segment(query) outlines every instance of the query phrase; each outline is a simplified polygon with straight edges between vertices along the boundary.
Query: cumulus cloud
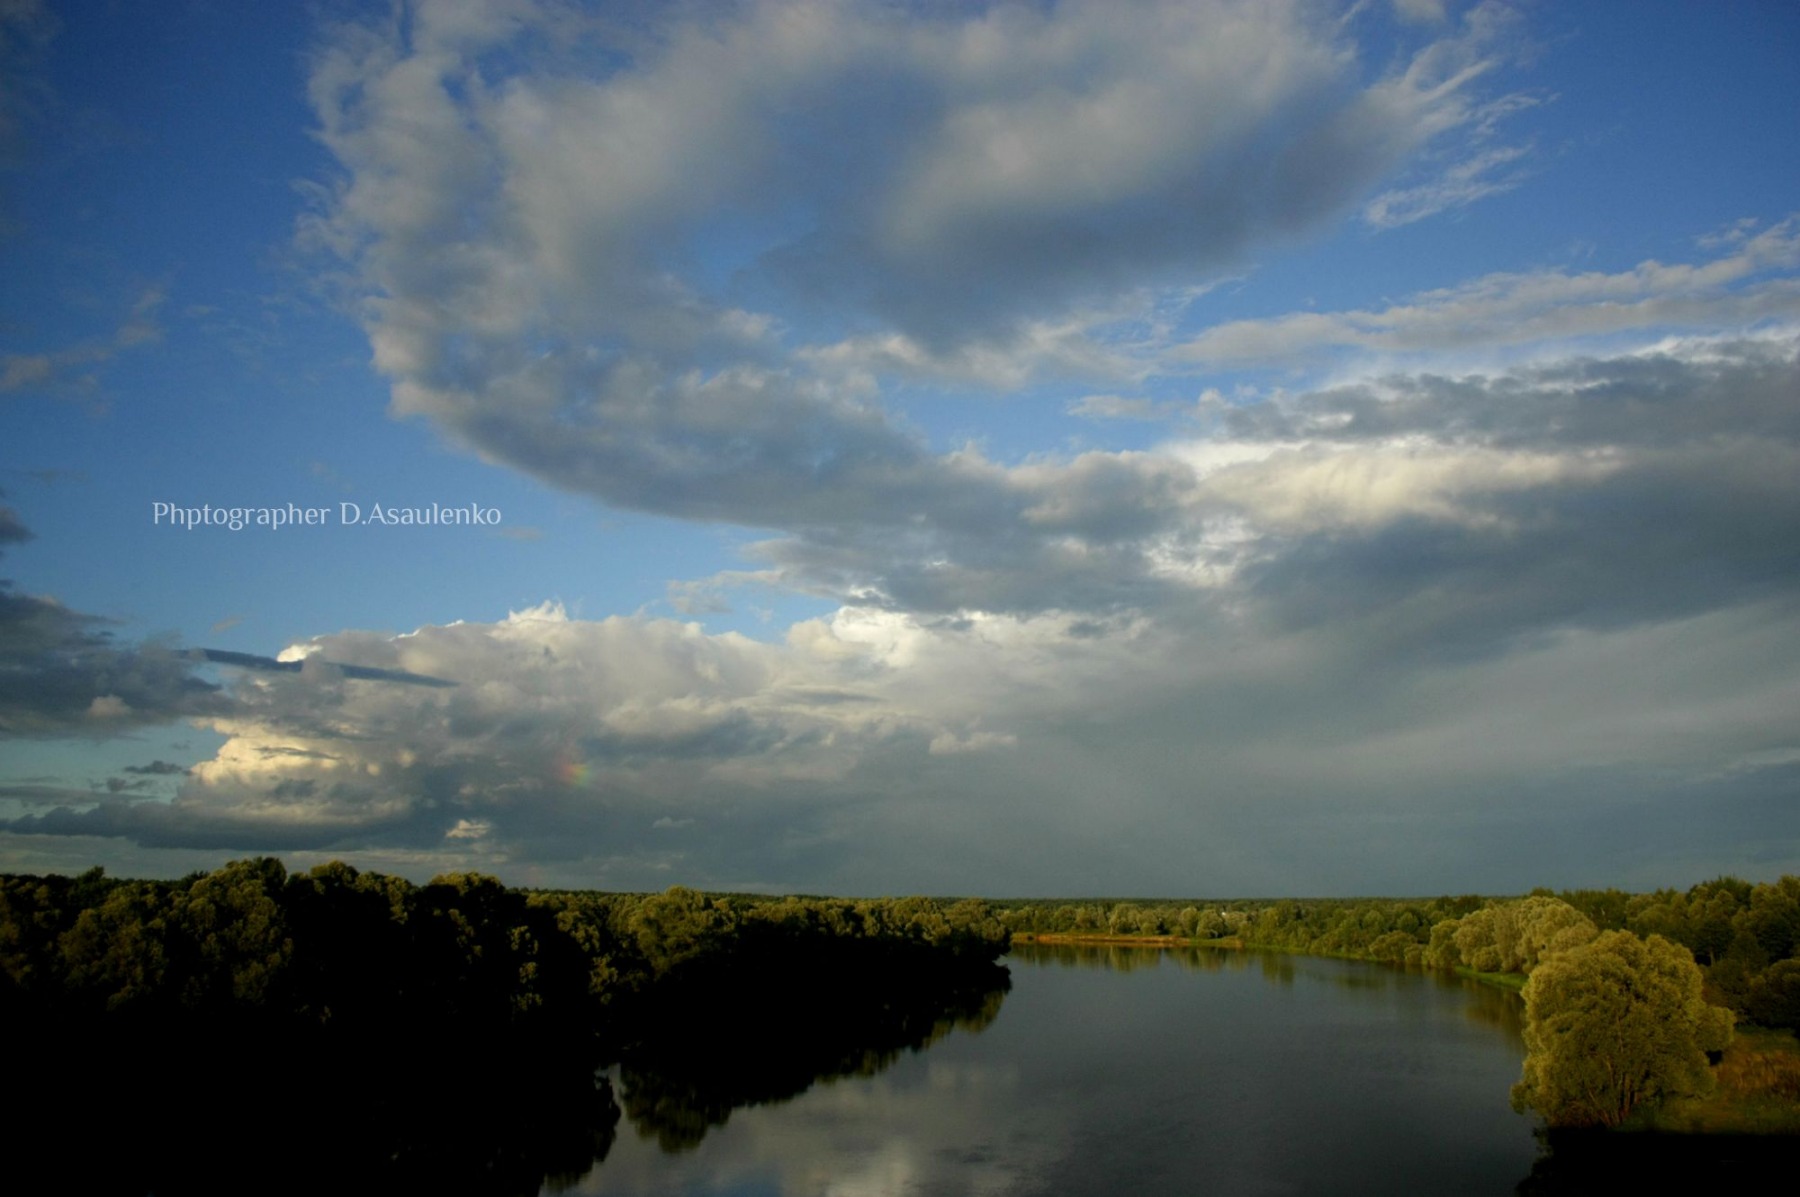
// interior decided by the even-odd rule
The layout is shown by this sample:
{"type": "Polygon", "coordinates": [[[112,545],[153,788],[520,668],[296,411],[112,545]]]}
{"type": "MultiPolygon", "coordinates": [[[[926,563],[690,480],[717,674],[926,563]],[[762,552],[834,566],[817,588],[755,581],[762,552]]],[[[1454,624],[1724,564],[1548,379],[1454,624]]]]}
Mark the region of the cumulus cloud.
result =
{"type": "Polygon", "coordinates": [[[866,645],[822,625],[802,625],[784,646],[763,645],[734,635],[707,636],[696,625],[623,618],[584,623],[547,604],[492,624],[425,628],[402,638],[348,632],[314,642],[307,664],[326,657],[361,662],[359,672],[384,678],[453,674],[468,680],[456,688],[356,684],[348,667],[246,673],[233,689],[230,709],[209,719],[229,740],[213,759],[193,766],[174,801],[38,817],[12,825],[17,831],[79,828],[164,844],[245,846],[271,839],[291,847],[381,843],[424,847],[441,841],[530,842],[541,853],[572,828],[641,828],[670,803],[686,803],[715,822],[730,816],[732,800],[773,787],[840,780],[854,768],[866,743],[896,736],[927,742],[938,722],[919,707],[880,696],[882,663],[866,645]]]}

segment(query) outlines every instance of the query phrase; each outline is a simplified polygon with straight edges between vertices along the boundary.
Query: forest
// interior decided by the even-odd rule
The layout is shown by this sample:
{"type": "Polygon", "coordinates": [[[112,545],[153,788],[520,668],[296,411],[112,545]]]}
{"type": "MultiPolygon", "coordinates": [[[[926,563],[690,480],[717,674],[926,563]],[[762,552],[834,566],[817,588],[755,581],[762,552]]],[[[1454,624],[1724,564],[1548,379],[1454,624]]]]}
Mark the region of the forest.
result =
{"type": "Polygon", "coordinates": [[[379,1175],[400,1189],[527,1194],[581,1177],[606,1156],[621,1117],[671,1150],[693,1143],[742,1104],[792,1097],[819,1078],[870,1073],[951,1030],[992,1020],[1007,986],[1007,932],[982,903],[708,895],[677,887],[661,894],[529,893],[477,874],[441,876],[423,885],[334,863],[290,876],[279,860],[263,857],[174,881],[117,881],[94,869],[76,878],[0,876],[0,1015],[13,1033],[8,1079],[36,1098],[10,1128],[15,1140],[85,1170],[74,1187],[91,1192],[241,1192],[244,1160],[291,1160],[281,1177],[258,1177],[262,1190],[316,1192],[348,1174],[379,1175]],[[188,1151],[197,1135],[230,1150],[188,1151]],[[616,1064],[620,1091],[598,1070],[616,1064]]]}
{"type": "Polygon", "coordinates": [[[308,1144],[288,1182],[298,1192],[348,1168],[377,1168],[410,1187],[485,1178],[484,1192],[527,1192],[578,1178],[604,1159],[621,1120],[670,1151],[690,1147],[742,1105],[790,1098],[821,1078],[870,1074],[960,1026],[978,1028],[995,1019],[1009,984],[1001,958],[1016,940],[1185,943],[1349,957],[1462,972],[1523,990],[1527,1055],[1513,1102],[1553,1127],[1652,1125],[1659,1129],[1721,1129],[1701,1102],[1718,1090],[1733,1098],[1730,1130],[1800,1131],[1800,1058],[1790,1033],[1800,1025],[1800,878],[1755,885],[1725,877],[1678,892],[1540,891],[1519,899],[1046,900],[777,898],[674,888],[659,894],[523,891],[477,873],[441,876],[424,885],[335,863],[290,875],[277,858],[254,858],[174,881],[119,881],[96,869],[75,877],[0,876],[0,1011],[15,1034],[14,1079],[42,1096],[18,1128],[25,1141],[57,1145],[92,1169],[83,1186],[94,1191],[224,1191],[236,1184],[229,1158],[198,1164],[179,1144],[199,1132],[236,1145],[246,1157],[296,1153],[293,1128],[329,1110],[334,1134],[308,1144]],[[122,1111],[116,1077],[153,1077],[157,1100],[122,1111]],[[99,1155],[77,1146],[97,1132],[115,1145],[99,1155]]]}

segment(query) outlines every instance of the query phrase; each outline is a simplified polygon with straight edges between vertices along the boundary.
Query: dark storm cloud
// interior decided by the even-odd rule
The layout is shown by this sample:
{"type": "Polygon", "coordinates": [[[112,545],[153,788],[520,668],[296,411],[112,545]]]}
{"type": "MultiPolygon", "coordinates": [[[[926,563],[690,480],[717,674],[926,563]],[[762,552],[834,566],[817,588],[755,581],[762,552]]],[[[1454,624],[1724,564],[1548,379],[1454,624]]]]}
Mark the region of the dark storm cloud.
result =
{"type": "Polygon", "coordinates": [[[0,581],[0,736],[110,735],[125,727],[160,723],[222,709],[218,688],[192,675],[192,663],[179,651],[153,644],[116,645],[104,619],[70,610],[51,600],[13,593],[10,582],[0,581]]]}
{"type": "Polygon", "coordinates": [[[162,802],[107,803],[86,811],[65,807],[0,823],[0,829],[17,835],[121,837],[143,847],[213,849],[235,852],[280,852],[329,849],[347,842],[351,830],[364,845],[374,840],[367,818],[346,819],[340,827],[322,821],[286,828],[268,819],[237,819],[195,816],[181,807],[162,802]]]}
{"type": "Polygon", "coordinates": [[[187,767],[167,762],[157,760],[148,765],[140,766],[125,766],[123,771],[127,773],[148,776],[160,776],[187,775],[189,771],[187,767]]]}
{"type": "Polygon", "coordinates": [[[1348,442],[1388,440],[1420,433],[1440,442],[1510,449],[1677,449],[1721,438],[1762,439],[1800,445],[1800,408],[1793,401],[1797,379],[1792,336],[1679,340],[1660,348],[1602,356],[1578,355],[1501,370],[1470,371],[1459,376],[1425,371],[1393,374],[1354,385],[1307,393],[1290,402],[1264,403],[1230,409],[1221,415],[1224,435],[1247,440],[1348,442]]]}
{"type": "MultiPolygon", "coordinates": [[[[51,737],[72,734],[109,736],[124,728],[157,723],[219,709],[218,688],[192,676],[188,663],[177,652],[160,645],[117,646],[104,618],[73,611],[51,599],[16,593],[10,580],[0,578],[0,737],[51,737]]],[[[0,545],[21,543],[34,537],[13,509],[0,507],[0,545]]]]}
{"type": "Polygon", "coordinates": [[[1620,470],[1600,484],[1541,489],[1490,504],[1495,525],[1470,527],[1418,519],[1397,522],[1366,534],[1314,533],[1294,538],[1244,570],[1245,586],[1277,626],[1334,626],[1361,639],[1371,656],[1388,658],[1498,651],[1517,636],[1537,636],[1557,627],[1605,628],[1675,618],[1736,604],[1794,595],[1800,576],[1800,456],[1748,447],[1737,451],[1703,452],[1620,470]]]}
{"type": "Polygon", "coordinates": [[[0,800],[8,800],[27,806],[58,806],[79,805],[93,802],[96,796],[90,791],[77,787],[59,784],[52,779],[37,781],[25,781],[0,783],[0,800]]]}
{"type": "Polygon", "coordinates": [[[1231,422],[1237,435],[1304,438],[1342,447],[1405,443],[1394,455],[1400,471],[1422,440],[1458,453],[1553,454],[1567,469],[1546,464],[1529,485],[1500,486],[1482,495],[1473,482],[1454,497],[1455,513],[1398,510],[1395,518],[1362,527],[1320,526],[1273,532],[1243,571],[1244,586],[1279,627],[1352,627],[1374,656],[1497,651],[1514,637],[1539,635],[1558,627],[1608,628],[1797,595],[1800,572],[1800,362],[1793,339],[1691,346],[1687,352],[1579,360],[1475,378],[1401,377],[1244,412],[1231,422]]]}
{"type": "Polygon", "coordinates": [[[226,650],[200,649],[191,651],[190,656],[213,663],[260,671],[300,673],[308,669],[315,671],[334,671],[344,677],[359,680],[383,681],[440,688],[456,686],[455,681],[398,671],[313,659],[284,661],[268,657],[226,650]]]}

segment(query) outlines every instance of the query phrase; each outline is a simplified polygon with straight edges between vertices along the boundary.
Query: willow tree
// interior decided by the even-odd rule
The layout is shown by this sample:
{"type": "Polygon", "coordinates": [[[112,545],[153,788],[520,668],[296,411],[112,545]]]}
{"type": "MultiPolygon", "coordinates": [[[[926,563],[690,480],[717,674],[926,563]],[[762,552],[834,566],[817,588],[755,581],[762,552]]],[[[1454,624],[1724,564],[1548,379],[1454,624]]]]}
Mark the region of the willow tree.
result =
{"type": "Polygon", "coordinates": [[[1669,1096],[1709,1092],[1712,1084],[1705,1053],[1723,1050],[1731,1036],[1732,1014],[1702,1000],[1702,974],[1687,949],[1654,934],[1645,940],[1627,931],[1606,932],[1581,946],[1547,956],[1531,974],[1525,987],[1527,1059],[1512,1095],[1515,1108],[1535,1108],[1551,1126],[1617,1126],[1639,1106],[1669,1096]]]}

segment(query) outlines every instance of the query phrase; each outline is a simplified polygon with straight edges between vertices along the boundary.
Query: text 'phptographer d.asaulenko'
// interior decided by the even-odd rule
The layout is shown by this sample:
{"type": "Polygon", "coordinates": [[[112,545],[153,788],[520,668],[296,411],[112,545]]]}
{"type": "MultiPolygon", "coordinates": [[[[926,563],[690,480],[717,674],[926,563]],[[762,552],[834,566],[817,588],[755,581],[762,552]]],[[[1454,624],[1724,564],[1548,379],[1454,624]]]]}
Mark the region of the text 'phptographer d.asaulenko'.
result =
{"type": "Polygon", "coordinates": [[[491,527],[500,525],[503,518],[500,509],[475,503],[456,505],[393,506],[342,501],[333,506],[306,506],[290,503],[273,506],[194,506],[160,501],[152,502],[152,525],[178,527],[188,530],[213,526],[236,532],[250,528],[273,530],[288,528],[334,526],[357,527],[445,527],[452,526],[491,527]]]}

